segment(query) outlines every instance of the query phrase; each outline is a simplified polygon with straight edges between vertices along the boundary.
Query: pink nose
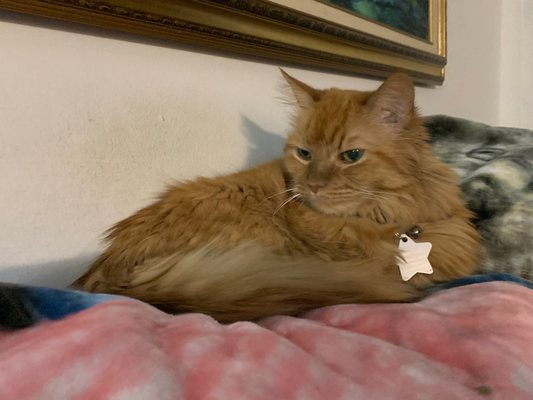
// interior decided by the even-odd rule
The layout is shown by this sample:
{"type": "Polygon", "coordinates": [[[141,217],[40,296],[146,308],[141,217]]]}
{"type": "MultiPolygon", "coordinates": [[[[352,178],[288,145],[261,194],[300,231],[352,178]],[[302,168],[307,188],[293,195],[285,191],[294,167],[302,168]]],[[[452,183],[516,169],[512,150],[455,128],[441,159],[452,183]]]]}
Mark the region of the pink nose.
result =
{"type": "Polygon", "coordinates": [[[309,189],[314,193],[318,193],[319,190],[324,188],[327,185],[323,183],[314,183],[312,184],[308,184],[309,189]]]}

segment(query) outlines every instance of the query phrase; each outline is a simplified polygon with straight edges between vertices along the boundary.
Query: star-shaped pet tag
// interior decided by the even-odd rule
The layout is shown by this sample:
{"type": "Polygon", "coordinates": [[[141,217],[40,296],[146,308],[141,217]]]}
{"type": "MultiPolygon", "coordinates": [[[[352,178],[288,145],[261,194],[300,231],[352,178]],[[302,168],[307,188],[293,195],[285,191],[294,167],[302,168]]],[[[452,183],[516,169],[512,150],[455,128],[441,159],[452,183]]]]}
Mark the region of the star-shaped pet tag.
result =
{"type": "Polygon", "coordinates": [[[433,245],[429,242],[417,243],[403,233],[400,237],[399,245],[400,255],[398,259],[398,264],[403,281],[407,281],[413,277],[416,273],[433,274],[433,269],[428,259],[429,254],[433,245]]]}

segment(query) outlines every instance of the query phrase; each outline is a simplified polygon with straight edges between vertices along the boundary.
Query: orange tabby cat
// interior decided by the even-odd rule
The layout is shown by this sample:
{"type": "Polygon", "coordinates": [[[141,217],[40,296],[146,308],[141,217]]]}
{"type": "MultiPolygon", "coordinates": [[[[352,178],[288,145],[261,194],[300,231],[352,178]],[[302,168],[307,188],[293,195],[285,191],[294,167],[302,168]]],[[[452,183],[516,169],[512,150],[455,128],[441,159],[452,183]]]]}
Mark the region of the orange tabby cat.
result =
{"type": "Polygon", "coordinates": [[[420,296],[419,288],[466,275],[475,269],[480,238],[468,220],[472,214],[464,207],[454,174],[434,156],[427,142],[428,135],[414,107],[414,87],[409,77],[403,74],[392,75],[375,93],[336,89],[316,90],[282,72],[298,102],[293,128],[286,141],[284,157],[244,172],[215,178],[203,178],[171,187],[159,200],[116,225],[109,234],[109,246],[76,285],[88,291],[114,293],[135,297],[170,312],[198,311],[207,313],[222,321],[259,318],[277,314],[293,314],[321,306],[352,302],[385,302],[412,301],[420,296]],[[430,275],[418,274],[406,283],[401,280],[397,264],[398,236],[416,225],[421,231],[419,241],[433,243],[429,259],[435,272],[430,275]]]}

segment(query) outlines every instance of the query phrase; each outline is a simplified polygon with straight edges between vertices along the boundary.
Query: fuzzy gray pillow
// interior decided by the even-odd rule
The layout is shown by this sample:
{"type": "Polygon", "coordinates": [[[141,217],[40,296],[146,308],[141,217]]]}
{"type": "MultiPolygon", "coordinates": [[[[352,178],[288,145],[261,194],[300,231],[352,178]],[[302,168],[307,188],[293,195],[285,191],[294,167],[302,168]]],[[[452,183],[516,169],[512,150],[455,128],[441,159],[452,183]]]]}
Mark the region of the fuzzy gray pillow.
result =
{"type": "Polygon", "coordinates": [[[475,223],[484,238],[485,257],[479,272],[494,272],[509,273],[528,279],[533,279],[533,131],[521,129],[494,127],[466,120],[444,116],[426,117],[426,124],[432,136],[432,146],[438,157],[451,166],[461,178],[461,183],[468,205],[476,214],[475,223]]]}

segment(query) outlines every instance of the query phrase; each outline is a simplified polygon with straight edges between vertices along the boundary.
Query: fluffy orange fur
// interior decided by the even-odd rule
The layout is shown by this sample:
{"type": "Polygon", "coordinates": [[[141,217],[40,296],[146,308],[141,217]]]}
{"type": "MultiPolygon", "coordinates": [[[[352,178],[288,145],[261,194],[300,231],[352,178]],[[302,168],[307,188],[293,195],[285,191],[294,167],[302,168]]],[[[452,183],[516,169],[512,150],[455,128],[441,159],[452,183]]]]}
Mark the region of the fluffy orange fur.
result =
{"type": "Polygon", "coordinates": [[[209,314],[222,321],[259,318],[277,314],[293,314],[321,306],[352,302],[398,302],[414,300],[421,295],[420,288],[469,274],[475,269],[478,260],[479,236],[468,220],[472,216],[464,205],[455,175],[435,157],[427,142],[428,134],[414,107],[414,85],[406,74],[393,74],[375,93],[335,89],[317,90],[282,72],[297,103],[292,130],[286,140],[284,157],[240,173],[214,178],[203,178],[171,187],[154,203],[114,226],[108,235],[109,246],[76,285],[84,290],[122,294],[144,300],[170,312],[198,311],[209,314]],[[404,233],[416,224],[421,229],[420,241],[433,243],[430,260],[435,272],[431,275],[419,274],[406,283],[401,280],[397,265],[397,233],[404,233]]]}

